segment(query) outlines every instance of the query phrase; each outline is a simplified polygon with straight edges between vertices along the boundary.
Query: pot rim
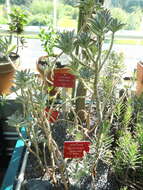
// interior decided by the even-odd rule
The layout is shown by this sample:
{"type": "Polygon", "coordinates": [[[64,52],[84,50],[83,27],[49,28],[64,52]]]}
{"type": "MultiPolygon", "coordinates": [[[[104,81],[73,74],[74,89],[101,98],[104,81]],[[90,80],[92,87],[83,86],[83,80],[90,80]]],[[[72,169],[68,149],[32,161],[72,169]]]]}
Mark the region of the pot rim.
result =
{"type": "Polygon", "coordinates": [[[13,62],[15,63],[11,62],[6,62],[8,63],[4,62],[2,63],[1,61],[0,66],[0,74],[2,74],[14,72],[19,65],[19,56],[16,61],[13,62]]]}

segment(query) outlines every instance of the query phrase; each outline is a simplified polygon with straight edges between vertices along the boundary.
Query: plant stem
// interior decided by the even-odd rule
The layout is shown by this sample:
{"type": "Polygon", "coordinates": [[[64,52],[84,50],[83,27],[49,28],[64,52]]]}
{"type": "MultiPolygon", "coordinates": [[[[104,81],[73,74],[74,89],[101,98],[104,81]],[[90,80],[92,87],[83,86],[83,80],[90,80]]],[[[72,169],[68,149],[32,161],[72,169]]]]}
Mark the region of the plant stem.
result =
{"type": "Polygon", "coordinates": [[[108,51],[105,57],[105,58],[101,64],[99,68],[99,72],[100,72],[107,60],[109,56],[113,46],[114,38],[114,33],[112,33],[110,46],[108,51]]]}
{"type": "Polygon", "coordinates": [[[95,71],[94,84],[94,88],[93,86],[94,91],[94,95],[96,102],[96,109],[98,121],[98,124],[99,128],[102,122],[102,117],[100,105],[100,102],[98,89],[99,75],[98,68],[99,70],[99,61],[101,56],[102,48],[101,38],[99,36],[98,39],[98,43],[99,41],[98,45],[99,45],[98,49],[98,53],[95,63],[94,67],[95,65],[95,71]]]}

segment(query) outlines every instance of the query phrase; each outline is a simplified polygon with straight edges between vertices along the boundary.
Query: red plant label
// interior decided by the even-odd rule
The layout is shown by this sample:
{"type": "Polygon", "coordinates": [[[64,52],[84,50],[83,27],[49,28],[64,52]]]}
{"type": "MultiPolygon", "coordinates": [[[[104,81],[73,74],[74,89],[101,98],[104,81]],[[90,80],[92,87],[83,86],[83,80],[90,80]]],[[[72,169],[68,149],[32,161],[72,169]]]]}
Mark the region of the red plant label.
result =
{"type": "Polygon", "coordinates": [[[64,144],[64,158],[82,158],[84,155],[84,151],[87,152],[89,152],[89,148],[90,142],[88,141],[65,141],[64,144]]]}
{"type": "Polygon", "coordinates": [[[63,70],[63,72],[60,71],[60,68],[59,70],[55,70],[54,73],[54,78],[53,85],[56,87],[61,87],[70,88],[74,88],[75,86],[75,76],[72,74],[67,71],[69,70],[63,70]]]}
{"type": "Polygon", "coordinates": [[[50,108],[46,108],[45,111],[47,112],[46,116],[49,117],[49,121],[51,122],[55,122],[57,120],[59,113],[60,112],[53,110],[48,109],[50,108]],[[50,115],[48,115],[49,112],[50,115]]]}

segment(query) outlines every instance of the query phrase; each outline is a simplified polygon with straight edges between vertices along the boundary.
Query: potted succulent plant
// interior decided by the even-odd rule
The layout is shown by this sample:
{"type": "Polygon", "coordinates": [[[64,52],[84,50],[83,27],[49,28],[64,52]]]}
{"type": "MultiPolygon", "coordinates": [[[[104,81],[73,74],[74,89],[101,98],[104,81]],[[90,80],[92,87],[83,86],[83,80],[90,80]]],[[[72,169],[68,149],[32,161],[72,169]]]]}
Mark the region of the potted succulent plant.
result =
{"type": "Polygon", "coordinates": [[[36,64],[36,67],[44,83],[45,89],[46,91],[48,85],[49,86],[51,87],[50,91],[52,96],[57,92],[57,88],[56,88],[52,86],[52,82],[51,69],[52,71],[55,65],[56,59],[57,59],[55,53],[54,54],[54,49],[57,37],[58,37],[57,33],[54,29],[51,23],[49,23],[47,29],[41,29],[40,34],[39,32],[39,37],[41,41],[42,45],[43,48],[46,53],[46,55],[45,56],[41,56],[38,60],[36,64]]]}
{"type": "Polygon", "coordinates": [[[43,29],[40,30],[39,36],[42,43],[43,48],[47,55],[39,58],[37,64],[37,69],[39,72],[44,82],[45,86],[49,86],[52,88],[51,91],[51,95],[55,95],[58,89],[58,87],[73,88],[75,85],[75,77],[72,72],[71,74],[71,69],[66,65],[65,64],[61,64],[61,59],[62,52],[58,54],[55,54],[55,50],[58,38],[59,38],[58,32],[56,32],[51,24],[50,23],[47,30],[43,29]]]}
{"type": "Polygon", "coordinates": [[[16,47],[16,45],[12,45],[12,36],[8,36],[10,37],[1,37],[0,40],[0,82],[1,80],[0,87],[0,93],[1,95],[9,92],[10,88],[12,85],[12,81],[15,71],[15,69],[18,65],[17,58],[13,52],[13,51],[16,47]]]}
{"type": "MultiPolygon", "coordinates": [[[[50,188],[65,189],[95,189],[97,177],[97,168],[101,160],[111,162],[112,158],[111,145],[112,147],[112,137],[110,134],[110,128],[113,121],[113,115],[116,104],[119,105],[119,99],[115,99],[115,90],[117,90],[117,82],[121,78],[114,74],[117,68],[114,68],[116,61],[112,65],[113,71],[109,73],[113,75],[109,76],[105,66],[108,59],[113,60],[109,56],[111,53],[115,32],[122,28],[123,24],[112,18],[109,11],[102,7],[97,7],[92,19],[88,19],[86,27],[90,27],[88,33],[83,31],[75,36],[74,32],[64,32],[59,35],[56,46],[65,54],[71,57],[69,67],[80,80],[82,80],[86,89],[88,89],[90,102],[89,107],[83,110],[86,114],[86,120],[81,121],[76,112],[75,107],[72,103],[75,100],[83,97],[78,96],[73,99],[67,97],[63,97],[63,104],[55,104],[56,98],[60,92],[60,89],[56,92],[54,97],[50,99],[50,90],[51,86],[48,86],[49,90],[45,93],[44,87],[41,81],[33,74],[28,71],[17,72],[16,77],[16,87],[12,89],[17,93],[19,89],[21,93],[19,100],[23,105],[23,115],[16,114],[9,118],[9,124],[16,127],[18,132],[30,152],[34,155],[34,160],[36,157],[38,164],[38,171],[41,171],[41,175],[47,174],[50,182],[50,188]],[[110,31],[112,32],[111,43],[108,51],[102,51],[102,46],[105,38],[105,34],[110,31]],[[59,111],[58,116],[55,122],[51,122],[51,118],[53,110],[59,111]],[[26,131],[27,139],[23,138],[20,130],[22,126],[26,126],[26,131]],[[81,52],[88,53],[81,56],[81,54],[76,55],[75,53],[77,45],[79,46],[81,52]],[[68,103],[69,105],[70,111],[66,112],[64,105],[68,103]],[[75,147],[73,154],[67,154],[67,151],[71,150],[71,147],[75,147]],[[77,142],[63,144],[65,140],[77,142]],[[89,150],[89,144],[91,144],[91,149],[90,154],[86,154],[89,150]],[[101,70],[105,74],[101,76],[101,70]],[[85,187],[88,182],[90,186],[85,187]],[[28,141],[30,141],[32,146],[29,145],[28,141]],[[85,69],[80,69],[82,65],[85,69]],[[48,107],[48,112],[44,109],[48,107]],[[62,151],[65,144],[66,148],[62,151]],[[79,140],[82,144],[79,146],[79,140]],[[66,146],[70,144],[70,148],[66,146]],[[85,144],[85,150],[83,148],[85,144]]],[[[109,65],[107,70],[111,69],[111,65],[109,65]]]]}
{"type": "Polygon", "coordinates": [[[10,14],[9,15],[10,19],[10,23],[8,23],[9,27],[9,31],[11,34],[12,35],[16,35],[16,51],[15,53],[17,57],[19,54],[19,48],[23,48],[25,43],[26,43],[25,40],[24,36],[22,36],[22,35],[24,31],[24,26],[27,24],[28,20],[27,21],[28,14],[25,12],[26,11],[20,8],[14,8],[10,14]]]}
{"type": "Polygon", "coordinates": [[[20,57],[19,53],[20,43],[23,48],[25,42],[24,37],[21,36],[24,30],[24,26],[27,22],[26,17],[27,19],[27,14],[25,14],[23,10],[19,9],[15,9],[9,14],[11,21],[12,22],[8,23],[9,27],[9,31],[10,35],[9,37],[1,37],[0,42],[0,77],[1,81],[0,86],[0,95],[10,93],[10,89],[12,85],[12,80],[16,69],[20,61],[19,62],[19,57],[20,57]],[[16,45],[13,45],[13,36],[14,32],[16,35],[16,45]]]}
{"type": "MultiPolygon", "coordinates": [[[[31,188],[36,189],[41,189],[43,184],[45,189],[84,190],[102,189],[106,190],[137,189],[142,189],[143,164],[143,139],[142,98],[139,103],[135,98],[131,99],[125,98],[124,93],[118,98],[119,86],[122,77],[120,60],[121,56],[111,51],[113,44],[115,32],[121,29],[123,25],[118,20],[113,18],[108,10],[103,8],[93,0],[80,1],[80,7],[83,7],[83,12],[88,10],[91,15],[86,21],[81,30],[75,36],[74,32],[65,32],[61,33],[56,45],[62,52],[71,57],[70,66],[78,78],[84,85],[88,92],[88,97],[77,96],[73,98],[63,97],[63,102],[61,105],[55,104],[55,99],[59,92],[58,91],[52,99],[50,99],[50,93],[45,93],[43,84],[34,74],[27,71],[16,72],[16,87],[12,89],[17,95],[18,99],[23,105],[23,115],[17,113],[9,118],[9,124],[16,127],[27,148],[33,157],[28,171],[25,176],[26,179],[22,188],[27,189],[31,188]],[[71,102],[80,98],[84,98],[89,100],[89,105],[83,110],[86,114],[85,120],[81,120],[76,112],[75,106],[71,102]],[[111,33],[109,48],[103,51],[103,46],[107,31],[111,33]],[[31,178],[36,175],[38,170],[43,178],[47,177],[47,183],[39,179],[39,174],[36,181],[29,178],[29,174],[32,174],[31,178]],[[54,123],[51,120],[52,113],[54,109],[59,110],[59,114],[57,119],[54,123]],[[27,138],[24,138],[20,130],[25,125],[27,138]],[[69,113],[63,108],[67,102],[70,108],[69,113]],[[118,183],[114,187],[112,181],[113,177],[115,183],[118,178],[118,183]],[[84,30],[88,26],[88,32],[84,30]],[[75,53],[78,46],[78,54],[75,53]],[[17,94],[20,90],[20,95],[17,94]],[[37,160],[36,164],[33,163],[37,160]],[[49,109],[46,109],[47,105],[49,109]]],[[[18,178],[20,183],[23,176],[23,172],[18,178]]]]}

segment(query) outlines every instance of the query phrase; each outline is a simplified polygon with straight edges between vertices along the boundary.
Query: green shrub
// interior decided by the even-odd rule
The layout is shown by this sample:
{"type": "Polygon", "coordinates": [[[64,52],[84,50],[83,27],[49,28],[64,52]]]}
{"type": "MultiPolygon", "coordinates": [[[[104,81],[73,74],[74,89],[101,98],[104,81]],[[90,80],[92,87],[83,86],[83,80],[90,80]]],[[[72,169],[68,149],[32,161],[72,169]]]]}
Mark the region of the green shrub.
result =
{"type": "Polygon", "coordinates": [[[126,13],[123,9],[119,8],[113,8],[111,11],[112,16],[115,18],[116,18],[123,23],[127,24],[128,22],[128,15],[129,17],[128,13],[126,13]]]}
{"type": "Polygon", "coordinates": [[[124,29],[131,30],[136,30],[140,29],[140,26],[142,17],[142,13],[141,9],[135,9],[132,13],[128,13],[124,10],[120,8],[113,8],[111,11],[112,14],[114,18],[116,18],[122,22],[123,22],[127,25],[124,26],[124,29]]]}
{"type": "Polygon", "coordinates": [[[51,17],[46,15],[40,14],[36,14],[38,15],[30,15],[28,25],[39,26],[45,26],[50,20],[51,22],[51,17]]]}
{"type": "Polygon", "coordinates": [[[53,8],[53,3],[51,1],[41,0],[34,0],[31,4],[30,9],[32,14],[52,14],[53,8]]]}
{"type": "Polygon", "coordinates": [[[7,24],[8,21],[6,17],[2,16],[0,16],[0,24],[7,24]]]}
{"type": "Polygon", "coordinates": [[[77,9],[69,5],[66,5],[63,7],[64,11],[64,15],[67,16],[72,17],[70,18],[76,19],[78,14],[78,13],[77,9]]]}
{"type": "Polygon", "coordinates": [[[61,19],[62,18],[63,20],[63,17],[67,17],[71,19],[77,19],[78,15],[78,9],[69,5],[65,5],[61,3],[62,4],[59,4],[58,8],[57,6],[58,18],[61,19]]]}
{"type": "Polygon", "coordinates": [[[129,14],[128,21],[127,20],[128,23],[126,28],[130,30],[136,30],[140,29],[140,26],[142,18],[142,13],[141,9],[138,9],[133,12],[129,14]]]}
{"type": "Polygon", "coordinates": [[[122,171],[123,173],[126,169],[128,172],[128,169],[134,169],[134,170],[139,166],[140,162],[140,155],[138,149],[139,149],[139,145],[137,141],[134,139],[129,131],[127,131],[119,138],[118,143],[118,147],[116,149],[115,156],[114,161],[115,159],[115,169],[123,174],[122,171]]]}
{"type": "Polygon", "coordinates": [[[23,0],[11,0],[12,5],[13,4],[20,5],[25,5],[29,3],[31,1],[23,0]]]}
{"type": "Polygon", "coordinates": [[[5,0],[0,0],[0,4],[6,3],[5,2],[5,0]]]}

